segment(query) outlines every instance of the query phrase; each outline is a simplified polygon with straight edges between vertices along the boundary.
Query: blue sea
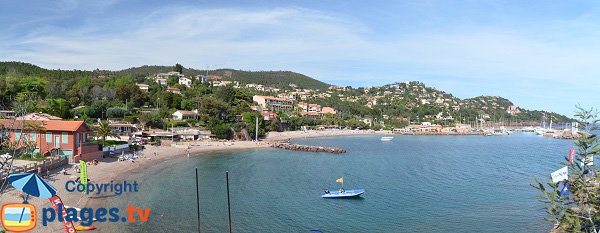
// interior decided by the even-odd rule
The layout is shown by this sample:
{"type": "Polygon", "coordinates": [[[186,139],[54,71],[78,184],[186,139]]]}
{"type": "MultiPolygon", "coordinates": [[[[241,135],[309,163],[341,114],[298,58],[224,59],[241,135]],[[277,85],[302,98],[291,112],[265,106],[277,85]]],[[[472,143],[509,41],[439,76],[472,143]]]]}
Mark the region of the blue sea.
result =
{"type": "Polygon", "coordinates": [[[225,172],[229,170],[233,232],[308,232],[313,229],[329,232],[548,232],[552,223],[545,222],[543,205],[536,200],[537,191],[529,185],[537,178],[547,180],[552,171],[559,169],[573,141],[546,138],[528,134],[515,134],[510,136],[492,137],[470,136],[396,136],[391,142],[381,142],[379,136],[330,137],[296,140],[295,143],[340,147],[348,150],[346,154],[309,153],[271,149],[262,149],[225,153],[201,154],[189,159],[181,158],[168,161],[126,178],[140,182],[140,192],[129,194],[119,199],[121,207],[131,203],[137,206],[151,208],[150,220],[145,223],[115,223],[103,231],[156,232],[197,232],[195,168],[199,170],[201,232],[228,232],[228,223],[225,172]],[[323,189],[336,189],[340,187],[334,180],[344,177],[346,189],[363,188],[367,191],[360,199],[324,199],[319,196],[323,189]]]}

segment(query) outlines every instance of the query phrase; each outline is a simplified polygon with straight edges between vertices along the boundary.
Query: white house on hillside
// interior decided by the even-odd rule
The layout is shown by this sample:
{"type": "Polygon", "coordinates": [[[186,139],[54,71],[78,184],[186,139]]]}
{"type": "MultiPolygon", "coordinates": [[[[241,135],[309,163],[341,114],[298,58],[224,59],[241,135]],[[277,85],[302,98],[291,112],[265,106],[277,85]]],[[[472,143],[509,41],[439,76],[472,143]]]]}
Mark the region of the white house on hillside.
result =
{"type": "Polygon", "coordinates": [[[189,88],[192,84],[192,80],[185,77],[180,77],[178,81],[178,83],[185,86],[189,88]]]}
{"type": "Polygon", "coordinates": [[[197,116],[197,110],[193,111],[182,110],[178,110],[172,114],[173,119],[176,120],[195,119],[197,116]]]}

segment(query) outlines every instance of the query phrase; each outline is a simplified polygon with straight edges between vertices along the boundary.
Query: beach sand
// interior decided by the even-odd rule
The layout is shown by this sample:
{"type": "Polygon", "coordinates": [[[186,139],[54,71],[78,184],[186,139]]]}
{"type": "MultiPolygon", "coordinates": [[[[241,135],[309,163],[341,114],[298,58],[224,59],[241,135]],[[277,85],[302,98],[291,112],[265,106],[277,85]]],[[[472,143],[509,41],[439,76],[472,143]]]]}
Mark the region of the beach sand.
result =
{"type": "MultiPolygon", "coordinates": [[[[253,149],[269,147],[273,143],[290,139],[315,137],[334,136],[366,135],[377,134],[389,134],[392,132],[386,131],[344,130],[332,130],[328,131],[301,131],[279,132],[270,132],[266,139],[258,142],[248,141],[206,142],[194,142],[186,146],[179,145],[175,147],[146,146],[144,153],[145,157],[136,159],[135,162],[127,161],[118,161],[114,158],[107,158],[101,159],[99,165],[88,165],[88,176],[92,183],[109,183],[113,181],[117,182],[125,179],[128,175],[136,170],[141,170],[152,166],[162,161],[179,157],[187,157],[188,151],[190,155],[197,156],[201,156],[215,152],[253,149]]],[[[93,195],[88,195],[77,192],[67,192],[65,188],[66,181],[74,180],[80,175],[74,171],[75,164],[70,164],[57,169],[50,171],[49,181],[57,190],[57,194],[66,206],[79,208],[90,207],[98,207],[103,203],[111,202],[108,200],[93,200],[96,199],[105,199],[111,197],[100,197],[93,195]],[[62,168],[66,168],[69,175],[63,175],[61,172],[62,168]]],[[[37,214],[38,224],[32,232],[64,232],[64,228],[61,222],[56,221],[48,223],[48,227],[42,227],[42,208],[53,208],[47,199],[34,197],[29,197],[29,203],[35,205],[37,209],[37,214]]],[[[22,192],[9,188],[0,198],[0,205],[11,203],[22,203],[22,192]]],[[[97,232],[102,232],[102,229],[98,229],[97,232]]],[[[107,206],[108,209],[114,206],[107,206]]]]}

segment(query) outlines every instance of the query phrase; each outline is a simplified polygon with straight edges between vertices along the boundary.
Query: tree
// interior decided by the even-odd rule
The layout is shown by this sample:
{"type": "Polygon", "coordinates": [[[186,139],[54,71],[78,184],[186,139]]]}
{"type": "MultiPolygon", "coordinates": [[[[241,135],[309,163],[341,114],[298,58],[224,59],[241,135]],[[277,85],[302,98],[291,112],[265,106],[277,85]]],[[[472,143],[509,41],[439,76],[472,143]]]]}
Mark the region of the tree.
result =
{"type": "Polygon", "coordinates": [[[155,113],[145,113],[140,116],[139,120],[143,127],[144,126],[145,126],[157,128],[162,128],[166,125],[158,112],[153,112],[155,113]]]}
{"type": "Polygon", "coordinates": [[[177,63],[174,67],[174,71],[179,72],[181,75],[183,72],[183,68],[184,68],[181,64],[177,63]]]}
{"type": "Polygon", "coordinates": [[[539,200],[546,205],[546,212],[551,216],[545,219],[555,224],[558,229],[567,232],[592,232],[597,233],[600,229],[600,203],[598,198],[600,193],[599,176],[593,174],[598,172],[595,166],[590,164],[594,156],[600,154],[599,142],[597,136],[591,132],[600,129],[598,126],[598,112],[593,109],[589,110],[585,110],[578,106],[578,111],[576,115],[581,121],[584,128],[579,134],[575,144],[577,148],[577,152],[573,163],[569,163],[569,158],[565,157],[566,162],[564,163],[568,168],[569,178],[563,182],[563,186],[568,183],[572,199],[567,195],[561,195],[560,183],[550,182],[544,184],[536,179],[536,182],[531,185],[542,193],[538,196],[539,200]]]}
{"type": "Polygon", "coordinates": [[[228,86],[221,87],[216,91],[215,96],[219,99],[226,103],[231,104],[235,97],[236,93],[236,92],[235,88],[231,85],[226,85],[228,86]]]}
{"type": "Polygon", "coordinates": [[[189,99],[185,99],[181,101],[181,109],[184,110],[191,110],[195,108],[196,106],[196,101],[189,99]]]}
{"type": "Polygon", "coordinates": [[[63,118],[69,118],[71,117],[71,113],[70,111],[71,109],[68,102],[64,99],[59,98],[55,99],[48,99],[46,112],[47,112],[55,116],[56,116],[63,118]]]}
{"type": "Polygon", "coordinates": [[[246,112],[242,114],[242,118],[244,123],[247,128],[249,134],[250,134],[251,138],[255,138],[256,132],[256,121],[258,117],[258,136],[260,137],[264,137],[266,128],[265,123],[261,116],[259,112],[253,111],[251,112],[246,112]]]}
{"type": "Polygon", "coordinates": [[[274,131],[281,132],[282,130],[281,122],[280,122],[279,118],[274,118],[276,119],[271,120],[268,130],[270,131],[274,131]]]}
{"type": "Polygon", "coordinates": [[[119,107],[111,107],[106,110],[106,116],[109,118],[121,118],[125,116],[128,112],[125,108],[119,107]]]}
{"type": "Polygon", "coordinates": [[[215,121],[210,124],[209,128],[214,135],[219,139],[229,139],[233,136],[233,132],[230,125],[222,122],[223,121],[215,121]]]}
{"type": "Polygon", "coordinates": [[[94,101],[88,109],[88,112],[85,114],[88,115],[89,117],[96,118],[102,118],[106,117],[106,114],[105,113],[109,106],[109,102],[105,100],[101,100],[99,101],[94,101]]]}
{"type": "Polygon", "coordinates": [[[108,121],[100,121],[98,126],[97,126],[95,130],[97,135],[98,136],[102,137],[102,144],[103,148],[105,146],[106,138],[110,136],[112,136],[116,137],[117,135],[113,133],[111,129],[110,124],[108,121]]]}

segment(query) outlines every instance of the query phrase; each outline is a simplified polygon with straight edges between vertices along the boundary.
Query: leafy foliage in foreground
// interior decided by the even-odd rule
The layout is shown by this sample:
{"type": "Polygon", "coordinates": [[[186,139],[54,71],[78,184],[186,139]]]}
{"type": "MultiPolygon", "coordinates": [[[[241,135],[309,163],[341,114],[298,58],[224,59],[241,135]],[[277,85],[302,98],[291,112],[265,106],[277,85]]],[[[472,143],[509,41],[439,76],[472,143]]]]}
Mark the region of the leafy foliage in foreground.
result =
{"type": "Polygon", "coordinates": [[[538,180],[532,186],[542,192],[538,196],[539,200],[546,205],[546,212],[550,215],[545,220],[555,223],[555,227],[559,230],[567,232],[592,232],[597,233],[600,228],[600,204],[599,200],[600,188],[600,180],[595,166],[589,164],[590,158],[592,158],[600,153],[598,137],[590,132],[598,130],[598,113],[593,110],[585,110],[579,107],[579,110],[576,116],[584,123],[585,130],[580,133],[580,137],[574,142],[577,148],[577,152],[573,164],[569,163],[569,159],[567,156],[565,165],[569,167],[569,182],[571,195],[560,195],[561,189],[559,183],[548,182],[544,184],[538,180]]]}

